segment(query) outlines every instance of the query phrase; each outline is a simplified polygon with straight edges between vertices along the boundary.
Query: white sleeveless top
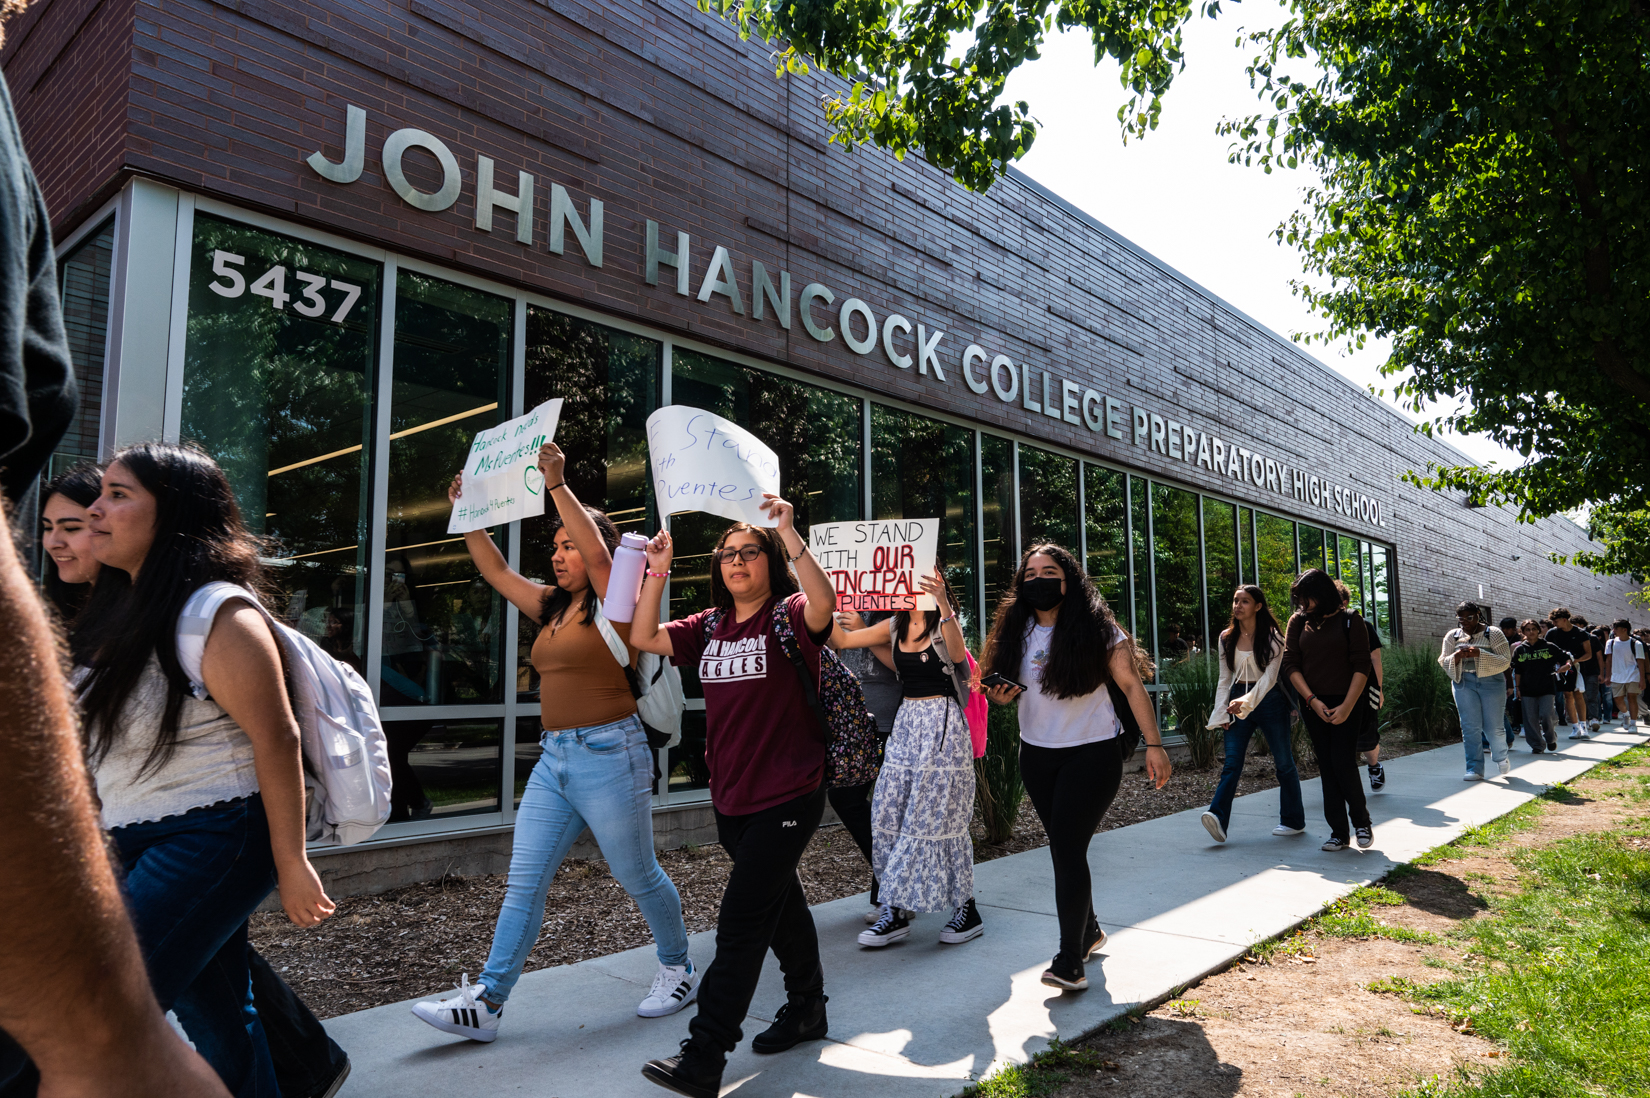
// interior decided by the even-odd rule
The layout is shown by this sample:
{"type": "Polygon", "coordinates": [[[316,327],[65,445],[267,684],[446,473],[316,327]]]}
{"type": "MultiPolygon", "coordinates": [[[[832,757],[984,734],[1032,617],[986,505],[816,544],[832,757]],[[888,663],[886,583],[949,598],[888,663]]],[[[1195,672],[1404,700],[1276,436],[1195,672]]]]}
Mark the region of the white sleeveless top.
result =
{"type": "Polygon", "coordinates": [[[106,830],[160,819],[247,796],[258,791],[250,738],[216,702],[186,696],[181,708],[176,748],[164,765],[139,776],[156,738],[167,695],[167,682],[153,654],[121,714],[117,737],[108,755],[94,766],[94,777],[101,804],[101,824],[106,830]]]}

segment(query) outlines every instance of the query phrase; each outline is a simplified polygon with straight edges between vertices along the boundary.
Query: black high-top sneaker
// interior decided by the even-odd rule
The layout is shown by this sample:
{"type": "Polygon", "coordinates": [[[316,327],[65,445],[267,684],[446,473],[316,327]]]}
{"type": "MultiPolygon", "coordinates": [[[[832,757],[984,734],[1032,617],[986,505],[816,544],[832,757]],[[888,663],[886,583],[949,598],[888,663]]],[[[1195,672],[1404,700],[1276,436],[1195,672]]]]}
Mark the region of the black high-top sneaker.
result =
{"type": "Polygon", "coordinates": [[[965,904],[957,909],[940,933],[940,942],[950,944],[960,944],[970,941],[983,933],[983,921],[978,912],[975,899],[971,896],[965,904]]]}
{"type": "Polygon", "coordinates": [[[1049,968],[1042,974],[1041,982],[1045,985],[1071,991],[1087,990],[1088,984],[1082,961],[1068,957],[1062,953],[1055,956],[1049,968]]]}
{"type": "Polygon", "coordinates": [[[726,1058],[717,1054],[707,1054],[699,1051],[691,1038],[681,1040],[679,1054],[669,1058],[647,1061],[642,1070],[643,1077],[666,1089],[691,1098],[718,1098],[726,1058]]]}
{"type": "Polygon", "coordinates": [[[1088,926],[1084,938],[1086,949],[1082,958],[1084,962],[1091,960],[1093,956],[1104,944],[1107,938],[1106,934],[1100,927],[1096,918],[1091,914],[1088,926]]]}
{"type": "Polygon", "coordinates": [[[1376,763],[1368,765],[1368,773],[1371,791],[1380,791],[1386,783],[1384,768],[1381,764],[1376,763]]]}
{"type": "Polygon", "coordinates": [[[822,995],[806,1000],[790,1000],[780,1008],[772,1025],[752,1039],[752,1052],[764,1054],[776,1053],[788,1050],[801,1042],[823,1039],[828,1033],[828,1024],[825,1006],[829,996],[822,995]]]}

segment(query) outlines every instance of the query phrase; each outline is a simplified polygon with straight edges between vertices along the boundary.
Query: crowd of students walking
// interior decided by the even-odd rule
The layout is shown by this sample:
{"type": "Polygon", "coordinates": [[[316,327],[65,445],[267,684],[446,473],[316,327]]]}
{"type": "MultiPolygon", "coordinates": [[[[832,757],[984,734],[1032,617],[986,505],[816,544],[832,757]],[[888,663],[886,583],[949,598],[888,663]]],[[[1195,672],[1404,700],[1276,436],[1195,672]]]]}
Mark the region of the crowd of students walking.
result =
{"type": "MultiPolygon", "coordinates": [[[[569,848],[586,826],[651,927],[659,969],[636,1014],[652,1019],[698,1004],[679,1051],[644,1065],[645,1077],[682,1095],[716,1095],[770,949],[781,967],[787,1000],[751,1048],[772,1054],[827,1035],[827,993],[818,935],[796,868],[830,802],[870,864],[872,905],[858,943],[878,950],[908,938],[917,913],[947,913],[939,941],[962,946],[986,931],[973,892],[972,815],[986,704],[1018,707],[1022,781],[1049,840],[1059,937],[1042,982],[1067,991],[1087,988],[1085,966],[1106,941],[1094,911],[1087,849],[1122,780],[1125,729],[1145,739],[1147,776],[1160,788],[1172,773],[1145,686],[1152,666],[1067,549],[1046,543],[1028,548],[975,663],[941,570],[921,579],[935,606],[884,615],[836,614],[832,582],[808,550],[787,500],[765,497],[771,527],[732,523],[711,553],[710,606],[673,622],[659,617],[675,549],[666,531],[652,538],[632,623],[603,616],[619,533],[606,515],[580,503],[564,480],[565,456],[551,443],[539,455],[550,499],[554,581],[540,584],[513,571],[484,531],[464,537],[483,579],[540,626],[530,657],[542,680],[541,751],[518,812],[506,894],[479,980],[412,1007],[419,1020],[482,1043],[497,1038],[507,1002],[540,933],[546,890],[569,848]],[[653,757],[638,711],[634,665],[642,652],[696,667],[704,689],[710,788],[719,839],[733,863],[717,920],[715,956],[702,971],[691,958],[679,894],[653,853],[653,757]],[[875,780],[834,741],[845,709],[877,739],[875,780]]],[[[328,1095],[348,1072],[347,1057],[247,942],[248,917],[274,889],[293,923],[313,927],[334,909],[305,853],[305,775],[256,539],[246,530],[224,474],[210,458],[187,446],[145,443],[51,481],[41,505],[46,591],[67,636],[103,824],[125,871],[125,898],[160,1006],[171,1011],[234,1095],[328,1095]],[[206,584],[236,585],[220,611],[192,626],[184,608],[206,584]],[[205,635],[198,675],[180,663],[180,635],[189,630],[205,635]]],[[[1365,757],[1372,792],[1386,784],[1379,757],[1380,635],[1348,607],[1349,591],[1319,568],[1307,570],[1290,587],[1292,610],[1281,622],[1259,586],[1241,585],[1213,650],[1220,672],[1210,728],[1225,731],[1225,766],[1202,825],[1223,844],[1248,744],[1258,731],[1273,757],[1280,789],[1278,838],[1303,836],[1307,826],[1290,728],[1297,715],[1310,738],[1321,778],[1329,852],[1375,843],[1358,759],[1365,757]]],[[[1536,753],[1557,750],[1559,733],[1584,739],[1612,714],[1632,728],[1645,680],[1645,646],[1623,620],[1598,633],[1561,607],[1543,621],[1486,625],[1476,604],[1463,603],[1439,654],[1460,711],[1469,781],[1484,778],[1486,753],[1504,775],[1516,727],[1536,753]]]]}

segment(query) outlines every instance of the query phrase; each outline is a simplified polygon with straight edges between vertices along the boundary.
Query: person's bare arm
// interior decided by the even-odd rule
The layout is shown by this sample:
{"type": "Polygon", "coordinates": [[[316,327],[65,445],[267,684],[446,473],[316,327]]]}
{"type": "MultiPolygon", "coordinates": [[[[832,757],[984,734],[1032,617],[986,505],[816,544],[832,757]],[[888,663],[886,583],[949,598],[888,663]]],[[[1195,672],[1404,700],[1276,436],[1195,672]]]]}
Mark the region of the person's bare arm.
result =
{"type": "Polygon", "coordinates": [[[220,607],[206,642],[201,671],[203,682],[214,701],[237,723],[251,741],[260,796],[265,809],[283,909],[294,924],[306,927],[318,924],[335,910],[306,854],[304,788],[299,729],[286,692],[277,641],[260,611],[237,598],[220,607]]]}
{"type": "Polygon", "coordinates": [[[565,456],[555,443],[546,443],[540,450],[539,468],[545,479],[548,493],[552,496],[565,529],[579,551],[590,583],[598,598],[605,599],[612,566],[611,553],[597,526],[565,481],[565,456]]]}
{"type": "Polygon", "coordinates": [[[803,536],[794,526],[794,509],[788,502],[770,493],[764,493],[763,509],[777,522],[780,535],[788,556],[795,558],[793,562],[806,602],[804,618],[809,635],[819,635],[831,624],[835,611],[836,593],[829,577],[808,549],[803,536]]]}
{"type": "Polygon", "coordinates": [[[1369,653],[1375,670],[1375,679],[1378,690],[1384,688],[1384,678],[1382,654],[1383,649],[1374,649],[1369,653]]]}
{"type": "Polygon", "coordinates": [[[208,1065],[175,1035],[158,1006],[104,846],[67,687],[42,605],[19,561],[0,508],[0,665],[0,880],[6,882],[7,912],[0,938],[0,1027],[21,1045],[39,1069],[41,1098],[229,1098],[226,1090],[208,1065]],[[38,1009],[42,975],[47,974],[51,1010],[38,1009]]]}
{"type": "Polygon", "coordinates": [[[674,656],[674,647],[667,631],[660,627],[661,603],[667,580],[655,573],[668,574],[673,560],[673,544],[669,532],[661,530],[649,543],[646,551],[648,562],[643,584],[637,600],[629,638],[630,645],[638,650],[667,657],[674,656]]]}
{"type": "MultiPolygon", "coordinates": [[[[547,586],[530,581],[509,567],[508,563],[485,529],[466,532],[464,536],[465,546],[482,577],[510,603],[537,624],[543,624],[541,613],[547,586]]],[[[456,504],[462,489],[462,472],[454,477],[448,492],[450,504],[456,504]]]]}
{"type": "Polygon", "coordinates": [[[1147,745],[1146,764],[1148,776],[1158,789],[1162,788],[1173,774],[1172,764],[1163,746],[1153,707],[1136,666],[1132,642],[1126,641],[1115,645],[1108,663],[1112,678],[1125,695],[1147,745]]]}
{"type": "Polygon", "coordinates": [[[837,629],[832,638],[833,646],[839,649],[866,649],[889,645],[889,631],[885,622],[876,625],[854,630],[837,629]]]}

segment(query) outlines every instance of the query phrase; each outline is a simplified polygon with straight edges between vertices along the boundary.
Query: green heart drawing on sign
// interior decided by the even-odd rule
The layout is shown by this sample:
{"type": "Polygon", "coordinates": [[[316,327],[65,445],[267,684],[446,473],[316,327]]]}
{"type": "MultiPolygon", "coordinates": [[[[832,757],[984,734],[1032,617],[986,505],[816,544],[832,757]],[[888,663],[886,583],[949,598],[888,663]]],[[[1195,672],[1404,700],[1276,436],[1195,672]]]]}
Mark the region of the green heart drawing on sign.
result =
{"type": "Polygon", "coordinates": [[[524,484],[527,490],[534,495],[541,495],[544,482],[544,474],[534,465],[529,465],[524,468],[524,484]],[[535,475],[537,479],[537,485],[535,488],[534,479],[535,475]]]}

